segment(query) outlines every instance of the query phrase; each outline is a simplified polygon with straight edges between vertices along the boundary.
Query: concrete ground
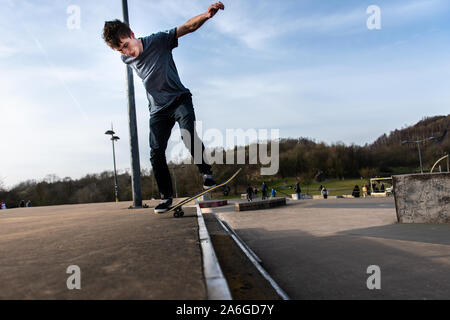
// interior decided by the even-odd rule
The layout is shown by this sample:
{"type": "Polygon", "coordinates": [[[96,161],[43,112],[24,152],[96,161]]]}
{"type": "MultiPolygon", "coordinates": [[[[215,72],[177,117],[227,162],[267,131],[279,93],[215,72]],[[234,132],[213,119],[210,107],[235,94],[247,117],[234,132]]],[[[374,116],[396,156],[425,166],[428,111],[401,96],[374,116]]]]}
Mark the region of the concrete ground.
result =
{"type": "Polygon", "coordinates": [[[262,265],[292,299],[450,299],[450,225],[398,224],[393,198],[367,198],[365,199],[336,199],[288,201],[288,206],[266,210],[235,212],[232,204],[226,207],[213,209],[220,218],[228,222],[248,245],[263,261],[262,265]],[[368,267],[373,265],[379,266],[381,273],[381,290],[369,290],[366,283],[373,272],[368,273],[368,267]]]}
{"type": "MultiPolygon", "coordinates": [[[[185,208],[185,217],[177,220],[171,215],[154,215],[152,209],[128,209],[131,203],[125,202],[10,209],[0,212],[0,299],[132,299],[203,300],[207,298],[198,233],[198,225],[195,207],[185,208]],[[67,267],[77,265],[81,270],[81,290],[69,290],[67,267]]],[[[397,224],[393,198],[372,199],[339,199],[288,201],[287,206],[257,211],[233,212],[234,205],[211,209],[222,219],[227,221],[262,260],[262,265],[292,299],[450,299],[450,225],[397,224]],[[381,270],[381,290],[367,289],[367,267],[377,265],[381,270]]],[[[256,288],[261,284],[241,278],[234,262],[226,264],[222,261],[224,268],[229,270],[236,281],[231,289],[240,294],[247,294],[252,287],[256,288]]],[[[238,261],[237,254],[230,249],[217,255],[229,261],[238,261]]],[[[224,247],[223,231],[214,230],[212,237],[224,247]]],[[[157,202],[144,201],[152,207],[157,202]]],[[[249,274],[249,267],[242,267],[245,271],[249,274]]]]}
{"type": "MultiPolygon", "coordinates": [[[[198,241],[198,228],[196,208],[185,208],[185,218],[175,219],[172,214],[162,215],[155,215],[152,209],[128,209],[132,202],[106,203],[11,209],[0,211],[0,299],[144,299],[199,300],[207,299],[203,273],[201,252],[198,241]],[[71,274],[65,273],[70,265],[77,265],[81,272],[81,290],[69,290],[66,283],[71,274]]],[[[143,201],[151,205],[156,203],[143,201]]]]}

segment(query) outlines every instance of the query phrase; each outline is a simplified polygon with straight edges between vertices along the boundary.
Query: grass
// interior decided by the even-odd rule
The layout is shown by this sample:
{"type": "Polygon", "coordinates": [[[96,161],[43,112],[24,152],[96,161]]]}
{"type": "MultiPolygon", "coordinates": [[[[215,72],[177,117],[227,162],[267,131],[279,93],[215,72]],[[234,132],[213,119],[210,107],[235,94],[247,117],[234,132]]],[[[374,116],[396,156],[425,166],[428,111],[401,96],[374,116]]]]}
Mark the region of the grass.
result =
{"type": "MultiPolygon", "coordinates": [[[[338,195],[351,195],[355,185],[359,185],[360,189],[365,184],[369,185],[369,181],[364,179],[346,179],[342,180],[336,179],[332,179],[321,182],[316,182],[306,185],[300,182],[302,193],[306,193],[310,195],[319,195],[321,194],[319,190],[320,185],[326,186],[329,195],[337,196],[338,195]]],[[[288,178],[284,179],[278,178],[265,179],[269,191],[269,195],[273,187],[277,192],[277,196],[289,196],[294,193],[294,186],[297,180],[294,178],[288,178]]],[[[236,195],[233,194],[225,197],[221,192],[213,193],[213,199],[228,199],[226,200],[240,198],[240,194],[236,195]]],[[[258,189],[258,196],[261,196],[261,191],[262,180],[252,185],[258,189]]],[[[240,193],[245,193],[247,187],[241,187],[240,193]]]]}
{"type": "MultiPolygon", "coordinates": [[[[306,193],[310,195],[321,195],[319,188],[321,185],[326,186],[329,195],[338,195],[351,194],[353,190],[355,185],[361,186],[369,183],[363,179],[346,179],[344,180],[334,179],[332,180],[327,180],[322,182],[314,183],[306,185],[300,182],[302,193],[306,193]]],[[[283,192],[287,194],[291,194],[295,193],[293,187],[297,180],[290,181],[288,178],[287,181],[275,182],[271,185],[268,184],[270,191],[272,187],[278,191],[283,192]]]]}

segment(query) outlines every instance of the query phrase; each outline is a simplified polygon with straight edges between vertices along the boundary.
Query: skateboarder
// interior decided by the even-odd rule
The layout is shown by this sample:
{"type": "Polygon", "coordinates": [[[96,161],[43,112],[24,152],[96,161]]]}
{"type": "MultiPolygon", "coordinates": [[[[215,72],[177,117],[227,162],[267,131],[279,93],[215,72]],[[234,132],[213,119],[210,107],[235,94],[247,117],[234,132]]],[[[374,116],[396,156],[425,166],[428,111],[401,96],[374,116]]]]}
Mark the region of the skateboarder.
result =
{"type": "Polygon", "coordinates": [[[178,46],[178,38],[195,31],[220,10],[224,10],[224,6],[220,1],[211,5],[206,12],[192,18],[182,25],[163,32],[154,33],[147,37],[137,38],[128,25],[118,20],[106,21],[103,32],[103,39],[113,49],[121,53],[122,61],[133,68],[141,79],[146,90],[149,103],[150,115],[150,140],[151,154],[150,158],[159,190],[162,200],[155,210],[156,214],[167,211],[172,204],[173,190],[170,173],[167,164],[165,153],[172,128],[178,122],[182,135],[183,142],[194,158],[195,145],[202,147],[201,163],[196,163],[204,181],[203,186],[205,190],[216,185],[210,165],[206,163],[203,157],[204,146],[195,132],[195,115],[190,91],[181,82],[172,55],[172,50],[178,46]]]}

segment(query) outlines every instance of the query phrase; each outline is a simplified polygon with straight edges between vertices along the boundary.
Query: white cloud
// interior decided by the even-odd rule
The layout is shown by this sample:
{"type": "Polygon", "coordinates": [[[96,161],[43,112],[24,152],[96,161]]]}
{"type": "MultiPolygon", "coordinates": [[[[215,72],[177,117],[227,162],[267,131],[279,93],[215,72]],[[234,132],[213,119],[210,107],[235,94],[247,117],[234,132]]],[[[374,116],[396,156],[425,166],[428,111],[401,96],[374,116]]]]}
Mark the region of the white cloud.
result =
{"type": "MultiPolygon", "coordinates": [[[[227,7],[224,15],[214,22],[215,28],[226,34],[239,40],[251,49],[262,50],[270,47],[273,41],[288,34],[293,36],[330,35],[343,35],[367,31],[366,24],[367,16],[365,7],[359,4],[350,10],[337,9],[339,10],[317,13],[300,13],[297,19],[286,19],[283,14],[277,14],[279,2],[273,1],[268,6],[266,2],[256,2],[238,1],[227,7]],[[261,13],[262,9],[258,10],[258,7],[264,8],[265,12],[261,13]]],[[[428,0],[424,1],[412,1],[385,5],[381,5],[383,23],[388,20],[390,25],[405,25],[414,21],[442,12],[443,8],[448,8],[448,3],[441,0],[428,0]]]]}
{"type": "Polygon", "coordinates": [[[18,50],[13,47],[9,47],[2,45],[0,45],[0,58],[7,58],[12,56],[18,52],[18,50]]]}

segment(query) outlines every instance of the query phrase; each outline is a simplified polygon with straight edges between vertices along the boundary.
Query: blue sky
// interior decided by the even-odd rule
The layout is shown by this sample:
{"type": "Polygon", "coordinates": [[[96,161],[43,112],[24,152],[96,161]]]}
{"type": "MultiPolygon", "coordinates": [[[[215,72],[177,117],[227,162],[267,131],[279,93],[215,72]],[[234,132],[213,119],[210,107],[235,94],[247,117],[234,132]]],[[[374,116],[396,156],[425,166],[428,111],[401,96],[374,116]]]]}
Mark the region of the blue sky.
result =
{"type": "MultiPolygon", "coordinates": [[[[450,20],[450,2],[442,0],[352,1],[229,0],[224,2],[225,8],[196,32],[179,39],[179,46],[173,52],[182,82],[192,91],[197,117],[204,129],[217,129],[225,134],[225,129],[280,129],[280,137],[307,137],[330,144],[337,142],[363,144],[370,143],[384,133],[415,123],[425,116],[449,114],[450,90],[450,20]],[[369,16],[365,11],[371,4],[381,8],[381,30],[369,30],[365,24],[369,16]]],[[[101,38],[104,21],[122,17],[121,1],[89,1],[85,0],[51,1],[0,0],[0,71],[0,120],[0,179],[7,188],[27,179],[41,180],[48,174],[75,178],[112,169],[111,144],[104,132],[113,124],[117,134],[121,139],[116,146],[117,166],[122,171],[130,167],[125,70],[119,55],[107,47],[101,38]],[[66,24],[71,15],[66,11],[71,4],[80,8],[80,29],[70,29],[66,24]]],[[[130,25],[138,37],[181,25],[190,18],[205,11],[212,2],[201,0],[184,1],[180,0],[129,0],[130,25]]],[[[149,114],[144,90],[139,79],[135,76],[136,96],[141,168],[150,168],[148,138],[149,114]]],[[[180,141],[175,127],[171,146],[180,141]]]]}

